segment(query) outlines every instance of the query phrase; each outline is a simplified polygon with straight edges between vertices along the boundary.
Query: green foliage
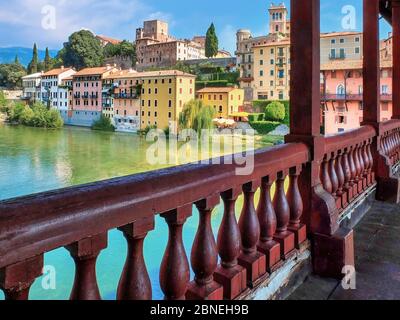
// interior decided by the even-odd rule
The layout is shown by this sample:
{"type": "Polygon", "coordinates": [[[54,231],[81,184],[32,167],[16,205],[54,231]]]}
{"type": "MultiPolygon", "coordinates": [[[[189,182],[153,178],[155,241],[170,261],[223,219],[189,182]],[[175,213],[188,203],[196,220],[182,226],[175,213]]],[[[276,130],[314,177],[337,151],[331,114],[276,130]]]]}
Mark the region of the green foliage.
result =
{"type": "Polygon", "coordinates": [[[205,106],[201,100],[191,100],[185,104],[183,110],[179,116],[179,123],[180,129],[195,129],[200,135],[201,129],[211,129],[214,127],[213,122],[215,115],[215,110],[210,106],[205,106]]]}
{"type": "Polygon", "coordinates": [[[20,65],[20,63],[18,55],[15,56],[14,64],[19,65],[20,65]]]}
{"type": "Polygon", "coordinates": [[[38,52],[36,43],[34,43],[32,60],[31,61],[28,65],[28,73],[30,74],[37,73],[39,70],[39,63],[38,52]]]}
{"type": "Polygon", "coordinates": [[[92,128],[92,130],[105,131],[111,131],[111,132],[115,131],[115,127],[112,125],[111,121],[112,120],[104,115],[101,115],[100,119],[93,123],[92,128]]]}
{"type": "MultiPolygon", "coordinates": [[[[266,107],[272,102],[274,102],[274,100],[255,100],[251,103],[253,104],[253,108],[255,111],[256,112],[265,112],[266,107]]],[[[281,122],[284,124],[288,126],[290,126],[290,102],[287,100],[280,100],[279,102],[283,104],[285,108],[285,119],[281,122]]]]}
{"type": "Polygon", "coordinates": [[[51,57],[49,53],[49,49],[47,47],[46,49],[45,58],[43,64],[43,71],[47,72],[48,71],[52,69],[55,63],[55,62],[51,57]]]}
{"type": "Polygon", "coordinates": [[[136,45],[126,40],[125,40],[120,43],[115,45],[113,44],[108,44],[104,49],[104,56],[107,58],[119,56],[128,57],[130,57],[133,65],[137,64],[136,63],[136,45]]]}
{"type": "Polygon", "coordinates": [[[138,134],[142,136],[146,136],[151,130],[155,130],[157,129],[157,125],[149,125],[144,128],[146,129],[140,130],[138,132],[138,134]]]}
{"type": "Polygon", "coordinates": [[[219,43],[214,24],[212,23],[208,30],[207,31],[206,35],[205,54],[207,58],[215,57],[218,53],[219,45],[219,43]]]}
{"type": "Polygon", "coordinates": [[[281,124],[280,122],[266,121],[256,121],[252,122],[249,122],[250,126],[259,134],[264,135],[269,133],[275,130],[281,124]]]}
{"type": "Polygon", "coordinates": [[[13,123],[17,123],[22,125],[34,127],[39,127],[53,129],[57,129],[63,127],[63,121],[58,111],[54,109],[48,110],[41,102],[37,102],[31,106],[26,105],[22,103],[16,103],[11,105],[7,112],[8,120],[13,123]]]}
{"type": "Polygon", "coordinates": [[[5,109],[4,109],[7,105],[7,100],[5,95],[3,91],[1,89],[0,94],[0,112],[5,112],[5,109]]]}
{"type": "Polygon", "coordinates": [[[64,48],[59,52],[58,59],[62,60],[64,65],[70,67],[74,67],[78,69],[82,69],[88,67],[97,67],[103,65],[104,55],[103,49],[100,42],[93,34],[93,33],[87,30],[82,30],[72,34],[69,38],[68,42],[64,43],[64,48]]]}
{"type": "Polygon", "coordinates": [[[233,86],[233,84],[225,80],[220,80],[218,81],[196,81],[196,90],[198,90],[207,87],[224,87],[233,86]]]}
{"type": "Polygon", "coordinates": [[[265,110],[265,119],[268,121],[277,121],[282,122],[285,118],[285,108],[283,104],[277,101],[276,101],[269,103],[265,110]]]}
{"type": "Polygon", "coordinates": [[[24,67],[20,64],[0,64],[0,87],[4,87],[12,89],[17,88],[22,86],[22,80],[21,78],[26,75],[26,71],[24,67]]]}
{"type": "Polygon", "coordinates": [[[249,122],[262,121],[264,121],[264,115],[266,114],[262,113],[252,113],[254,114],[249,114],[248,117],[249,122]]]}

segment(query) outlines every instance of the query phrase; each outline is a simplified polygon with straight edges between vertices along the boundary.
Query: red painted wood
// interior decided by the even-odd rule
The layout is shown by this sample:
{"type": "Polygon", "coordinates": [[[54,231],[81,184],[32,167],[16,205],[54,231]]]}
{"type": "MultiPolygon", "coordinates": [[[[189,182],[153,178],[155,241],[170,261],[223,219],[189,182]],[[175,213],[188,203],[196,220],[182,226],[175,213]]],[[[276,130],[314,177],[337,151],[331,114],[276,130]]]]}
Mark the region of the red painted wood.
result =
{"type": "Polygon", "coordinates": [[[143,219],[121,228],[120,229],[123,233],[126,239],[128,247],[126,260],[117,289],[117,300],[152,300],[152,290],[150,278],[145,263],[143,253],[143,245],[148,232],[154,229],[154,217],[151,218],[143,219]]]}
{"type": "Polygon", "coordinates": [[[337,196],[340,197],[344,194],[343,190],[345,186],[345,174],[343,170],[342,164],[343,160],[343,155],[340,153],[339,153],[336,159],[335,164],[335,171],[338,179],[338,183],[337,196]]]}
{"type": "Polygon", "coordinates": [[[274,204],[275,210],[277,217],[277,234],[286,232],[287,230],[290,219],[290,209],[285,192],[285,181],[286,175],[282,172],[278,174],[276,182],[276,190],[273,203],[274,204]]]}
{"type": "Polygon", "coordinates": [[[331,183],[332,187],[332,191],[331,192],[334,197],[337,197],[337,193],[339,186],[339,181],[336,173],[335,164],[335,158],[336,157],[332,156],[329,162],[329,165],[328,170],[331,183]]]}
{"type": "Polygon", "coordinates": [[[66,247],[69,251],[75,262],[75,277],[73,286],[70,297],[71,300],[101,300],[101,298],[97,282],[96,273],[96,264],[97,258],[101,251],[107,247],[107,233],[84,239],[76,242],[66,247]]]}
{"type": "Polygon", "coordinates": [[[277,220],[275,210],[272,203],[271,194],[271,188],[274,181],[267,177],[263,178],[261,186],[260,199],[257,210],[257,215],[259,220],[260,226],[260,243],[266,244],[272,241],[277,228],[277,220]]]}
{"type": "Polygon", "coordinates": [[[289,186],[287,194],[287,199],[289,204],[290,210],[290,221],[289,225],[293,228],[300,228],[301,218],[304,210],[303,201],[300,192],[298,183],[301,170],[300,168],[294,168],[290,170],[289,179],[289,186]]]}
{"type": "Polygon", "coordinates": [[[183,226],[187,219],[192,213],[192,206],[190,205],[165,213],[161,215],[167,222],[169,230],[169,237],[167,245],[160,269],[160,284],[166,300],[186,300],[185,296],[188,286],[190,278],[189,262],[184,248],[182,236],[183,226]]]}
{"type": "Polygon", "coordinates": [[[321,165],[321,173],[320,171],[321,177],[321,181],[324,188],[328,193],[332,194],[333,188],[329,172],[329,162],[327,158],[324,158],[324,159],[321,165]]]}

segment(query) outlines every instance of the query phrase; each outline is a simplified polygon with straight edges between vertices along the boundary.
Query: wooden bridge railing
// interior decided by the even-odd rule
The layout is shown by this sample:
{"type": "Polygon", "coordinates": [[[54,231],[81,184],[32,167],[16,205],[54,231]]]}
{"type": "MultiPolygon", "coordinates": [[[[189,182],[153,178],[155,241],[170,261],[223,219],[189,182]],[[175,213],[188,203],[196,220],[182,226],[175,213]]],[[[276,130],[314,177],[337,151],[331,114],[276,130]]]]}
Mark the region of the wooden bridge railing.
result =
{"type": "Polygon", "coordinates": [[[166,299],[233,299],[268,273],[275,265],[306,240],[306,228],[301,222],[303,207],[298,185],[298,178],[301,173],[303,165],[309,161],[309,150],[303,143],[286,145],[256,152],[254,172],[249,176],[235,175],[236,166],[231,164],[211,165],[189,165],[158,171],[0,202],[0,287],[4,290],[7,299],[27,299],[30,286],[41,273],[44,253],[65,246],[74,260],[76,268],[71,299],[101,299],[96,278],[96,260],[100,252],[107,247],[107,231],[117,228],[124,234],[128,244],[128,253],[117,291],[117,299],[152,299],[152,291],[143,256],[143,243],[148,233],[154,229],[154,216],[160,214],[169,226],[169,238],[160,269],[160,284],[166,299]],[[192,213],[193,204],[197,206],[200,216],[197,234],[191,250],[191,264],[195,277],[190,283],[189,262],[182,242],[182,230],[186,220],[192,213]],[[211,227],[211,215],[222,197],[225,209],[216,242],[211,227]],[[235,202],[242,193],[244,197],[243,208],[238,223],[235,216],[235,202]],[[256,209],[254,203],[254,193],[261,188],[260,200],[256,209]],[[275,197],[271,200],[271,186],[276,181],[275,197]],[[289,176],[289,189],[286,193],[284,182],[289,176]],[[218,267],[218,254],[222,263],[218,267]]]}

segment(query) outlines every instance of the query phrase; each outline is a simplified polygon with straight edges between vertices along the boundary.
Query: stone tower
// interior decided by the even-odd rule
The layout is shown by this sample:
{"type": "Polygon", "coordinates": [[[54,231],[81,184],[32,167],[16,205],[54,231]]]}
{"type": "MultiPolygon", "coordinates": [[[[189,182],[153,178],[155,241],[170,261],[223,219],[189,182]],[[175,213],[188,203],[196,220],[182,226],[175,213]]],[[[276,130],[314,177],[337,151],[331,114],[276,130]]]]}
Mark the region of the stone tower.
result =
{"type": "Polygon", "coordinates": [[[272,34],[278,34],[289,35],[290,33],[290,23],[288,17],[288,11],[284,3],[277,5],[273,4],[275,3],[271,3],[269,10],[269,16],[270,20],[269,29],[270,27],[269,33],[272,34]]]}

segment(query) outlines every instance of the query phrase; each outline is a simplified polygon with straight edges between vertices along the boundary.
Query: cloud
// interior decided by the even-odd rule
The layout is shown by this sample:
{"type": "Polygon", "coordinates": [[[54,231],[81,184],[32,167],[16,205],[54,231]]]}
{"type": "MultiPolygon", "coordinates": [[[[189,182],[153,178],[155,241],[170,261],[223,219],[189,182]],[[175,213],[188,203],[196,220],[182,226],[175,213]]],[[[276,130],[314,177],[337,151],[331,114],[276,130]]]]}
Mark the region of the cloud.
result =
{"type": "Polygon", "coordinates": [[[9,30],[0,34],[0,46],[22,45],[30,47],[35,40],[41,46],[49,46],[53,48],[60,48],[70,34],[81,29],[88,29],[98,34],[104,34],[113,37],[124,39],[133,40],[135,36],[135,29],[141,25],[142,21],[150,17],[161,18],[171,22],[173,18],[170,14],[155,10],[143,0],[61,0],[13,0],[1,4],[0,23],[1,30],[9,30]],[[43,21],[50,21],[55,20],[55,28],[43,28],[43,21]],[[43,8],[55,8],[52,12],[43,8]],[[55,13],[54,17],[49,15],[55,13]]]}

